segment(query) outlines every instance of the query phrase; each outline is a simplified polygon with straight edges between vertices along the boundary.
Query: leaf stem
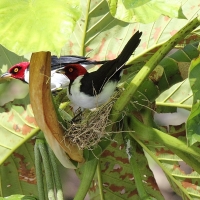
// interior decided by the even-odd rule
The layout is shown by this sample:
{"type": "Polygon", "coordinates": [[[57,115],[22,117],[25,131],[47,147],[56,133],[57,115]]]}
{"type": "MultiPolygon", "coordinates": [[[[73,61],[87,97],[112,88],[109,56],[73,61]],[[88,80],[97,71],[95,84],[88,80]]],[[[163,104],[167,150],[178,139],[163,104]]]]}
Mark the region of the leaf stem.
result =
{"type": "Polygon", "coordinates": [[[193,30],[200,25],[200,16],[198,16],[191,21],[187,24],[166,42],[161,46],[161,47],[151,58],[142,68],[138,73],[132,80],[128,86],[124,91],[122,94],[115,103],[111,112],[110,118],[112,121],[116,121],[119,117],[122,111],[127,104],[143,82],[149,75],[158,64],[174,46],[182,39],[186,36],[193,30]]]}
{"type": "Polygon", "coordinates": [[[48,199],[53,200],[55,200],[54,190],[54,186],[51,170],[51,168],[47,152],[48,151],[45,142],[44,144],[44,140],[38,139],[38,145],[41,155],[44,167],[46,180],[48,196],[48,199]]]}
{"type": "Polygon", "coordinates": [[[45,198],[44,184],[43,179],[42,165],[41,164],[42,158],[40,153],[39,146],[41,141],[38,139],[37,138],[35,144],[34,148],[35,162],[36,173],[37,183],[38,193],[39,199],[44,200],[45,198]]]}
{"type": "Polygon", "coordinates": [[[133,135],[133,133],[130,133],[131,136],[138,139],[142,141],[152,141],[160,143],[170,149],[174,149],[178,151],[184,152],[193,156],[199,159],[200,157],[200,149],[194,146],[190,146],[190,147],[183,141],[178,140],[178,139],[163,132],[157,129],[149,127],[146,126],[134,117],[130,116],[129,121],[129,125],[131,129],[135,131],[133,135]]]}
{"type": "Polygon", "coordinates": [[[39,127],[36,128],[29,133],[28,136],[27,136],[24,138],[18,143],[17,144],[15,147],[10,150],[8,154],[6,154],[6,156],[1,160],[0,165],[11,155],[14,151],[28,140],[30,139],[40,131],[39,127]]]}
{"type": "Polygon", "coordinates": [[[181,185],[181,183],[172,176],[166,168],[167,167],[164,167],[154,154],[139,140],[133,135],[135,134],[131,134],[131,135],[141,146],[154,160],[162,169],[165,173],[177,186],[177,187],[181,189],[182,192],[183,190],[185,197],[186,195],[188,199],[191,200],[192,200],[185,188],[181,185]]]}
{"type": "Polygon", "coordinates": [[[51,165],[52,167],[54,180],[55,186],[57,197],[58,200],[62,200],[64,199],[63,196],[62,184],[61,181],[58,168],[57,165],[56,158],[53,152],[49,146],[50,145],[47,145],[48,153],[50,160],[51,165]]]}
{"type": "Polygon", "coordinates": [[[98,161],[97,170],[98,183],[100,196],[100,200],[104,200],[105,198],[104,199],[103,187],[101,174],[101,170],[100,161],[98,161]]]}
{"type": "MultiPolygon", "coordinates": [[[[83,55],[81,56],[85,55],[85,40],[87,31],[88,21],[89,14],[85,14],[84,23],[84,28],[83,32],[82,36],[83,34],[82,38],[80,50],[80,55],[83,55]]],[[[89,13],[90,9],[90,6],[91,0],[87,0],[87,6],[84,13],[89,13]]]]}
{"type": "MultiPolygon", "coordinates": [[[[135,184],[137,188],[138,194],[140,198],[140,199],[144,200],[149,198],[144,186],[144,183],[142,181],[141,174],[139,168],[141,166],[138,166],[137,157],[136,152],[137,152],[136,148],[137,144],[134,139],[127,134],[124,138],[125,139],[126,149],[131,167],[131,169],[133,173],[135,184]]],[[[125,126],[126,128],[126,125],[125,126]]]]}
{"type": "Polygon", "coordinates": [[[179,84],[174,90],[170,92],[170,94],[162,101],[165,102],[175,93],[176,93],[177,90],[183,85],[186,80],[186,79],[181,82],[179,84]]]}
{"type": "Polygon", "coordinates": [[[188,109],[190,110],[192,107],[192,105],[187,105],[179,103],[169,103],[161,102],[157,101],[159,102],[156,101],[156,105],[159,106],[175,107],[181,108],[188,109]]]}
{"type": "Polygon", "coordinates": [[[74,199],[75,200],[83,200],[85,197],[89,189],[92,182],[92,180],[96,171],[97,166],[98,162],[98,160],[96,159],[95,159],[85,162],[83,166],[81,167],[84,167],[83,174],[82,178],[81,183],[74,199]]]}
{"type": "Polygon", "coordinates": [[[200,174],[200,167],[199,169],[200,162],[195,158],[189,154],[185,152],[183,152],[171,147],[170,150],[176,154],[178,156],[186,163],[191,167],[198,173],[200,174]]]}

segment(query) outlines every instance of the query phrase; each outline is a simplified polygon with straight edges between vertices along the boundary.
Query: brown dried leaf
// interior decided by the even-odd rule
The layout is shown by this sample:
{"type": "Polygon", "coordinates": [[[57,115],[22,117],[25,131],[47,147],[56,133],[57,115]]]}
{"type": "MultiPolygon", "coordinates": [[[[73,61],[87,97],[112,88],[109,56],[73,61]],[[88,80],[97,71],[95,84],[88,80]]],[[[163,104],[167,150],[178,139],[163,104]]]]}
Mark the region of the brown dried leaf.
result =
{"type": "Polygon", "coordinates": [[[64,131],[62,126],[59,124],[52,100],[50,88],[50,72],[51,56],[50,52],[40,52],[36,53],[33,53],[31,58],[30,69],[30,99],[34,115],[38,125],[44,133],[46,139],[49,144],[53,150],[57,157],[63,165],[63,161],[64,151],[68,154],[70,158],[81,163],[84,159],[81,152],[76,145],[71,145],[68,140],[63,141],[63,135],[64,131]]]}

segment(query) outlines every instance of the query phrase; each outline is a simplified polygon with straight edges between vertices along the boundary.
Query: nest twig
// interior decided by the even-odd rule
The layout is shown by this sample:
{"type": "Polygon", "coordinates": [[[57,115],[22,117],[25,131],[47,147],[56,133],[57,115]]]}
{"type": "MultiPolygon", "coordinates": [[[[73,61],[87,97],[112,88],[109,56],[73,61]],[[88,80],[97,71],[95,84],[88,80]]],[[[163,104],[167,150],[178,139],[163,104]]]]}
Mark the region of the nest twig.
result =
{"type": "Polygon", "coordinates": [[[108,127],[112,123],[109,119],[109,115],[113,105],[117,97],[118,97],[120,93],[118,90],[108,103],[103,105],[95,110],[95,111],[88,112],[84,110],[82,119],[80,123],[74,123],[70,125],[67,129],[65,133],[64,140],[64,142],[66,138],[72,143],[77,145],[79,149],[87,149],[92,150],[95,146],[97,144],[105,137],[109,138],[110,137],[108,133],[106,133],[106,127],[108,127]]]}

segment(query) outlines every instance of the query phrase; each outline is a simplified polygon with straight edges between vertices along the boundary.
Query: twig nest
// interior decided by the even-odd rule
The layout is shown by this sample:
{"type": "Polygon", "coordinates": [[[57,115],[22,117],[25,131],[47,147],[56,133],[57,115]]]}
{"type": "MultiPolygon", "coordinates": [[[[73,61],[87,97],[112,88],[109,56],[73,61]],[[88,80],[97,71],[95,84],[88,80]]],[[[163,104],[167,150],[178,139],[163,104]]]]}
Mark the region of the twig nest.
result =
{"type": "Polygon", "coordinates": [[[68,140],[72,143],[77,145],[79,149],[84,150],[82,149],[87,149],[91,150],[105,137],[110,137],[108,133],[106,131],[106,127],[108,127],[112,123],[109,119],[109,115],[113,105],[115,102],[120,93],[118,90],[115,94],[107,104],[105,104],[98,108],[93,111],[89,111],[88,113],[88,110],[83,111],[81,118],[81,119],[82,120],[77,123],[73,123],[67,128],[65,132],[64,141],[67,139],[68,140]]]}

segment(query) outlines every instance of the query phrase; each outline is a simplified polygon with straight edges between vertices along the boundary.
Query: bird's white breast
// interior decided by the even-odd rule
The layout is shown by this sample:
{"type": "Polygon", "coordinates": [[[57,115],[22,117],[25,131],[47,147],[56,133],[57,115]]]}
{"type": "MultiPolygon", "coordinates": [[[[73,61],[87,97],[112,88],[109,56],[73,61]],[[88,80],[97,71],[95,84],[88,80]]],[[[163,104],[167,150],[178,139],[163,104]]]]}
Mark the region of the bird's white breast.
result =
{"type": "MultiPolygon", "coordinates": [[[[94,96],[90,96],[81,92],[80,91],[80,84],[81,86],[80,80],[81,80],[83,76],[78,76],[72,84],[71,87],[71,91],[70,89],[71,94],[69,94],[69,91],[67,94],[71,102],[76,105],[83,108],[87,108],[90,109],[95,108],[105,103],[109,100],[115,89],[117,85],[117,82],[113,82],[113,81],[106,83],[104,87],[101,92],[97,95],[95,95],[95,90],[94,92],[94,96]]],[[[92,88],[92,85],[91,86],[92,88]]]]}

